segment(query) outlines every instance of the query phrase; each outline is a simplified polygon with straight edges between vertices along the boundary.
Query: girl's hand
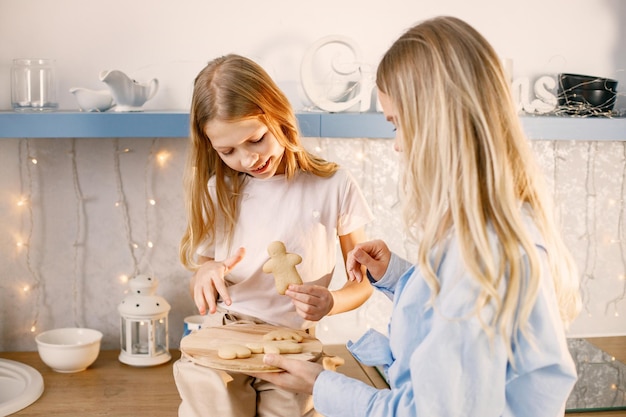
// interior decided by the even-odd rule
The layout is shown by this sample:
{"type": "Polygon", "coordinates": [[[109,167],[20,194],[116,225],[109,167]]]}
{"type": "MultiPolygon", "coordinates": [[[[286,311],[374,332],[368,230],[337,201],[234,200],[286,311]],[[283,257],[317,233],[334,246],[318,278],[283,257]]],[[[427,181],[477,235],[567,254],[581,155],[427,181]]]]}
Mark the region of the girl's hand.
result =
{"type": "Polygon", "coordinates": [[[201,315],[204,315],[207,311],[212,314],[217,311],[217,299],[220,295],[226,305],[231,305],[231,301],[224,278],[234,267],[238,263],[243,259],[245,252],[245,248],[239,248],[233,256],[223,261],[208,260],[202,264],[192,277],[190,284],[192,291],[194,301],[201,315]]]}
{"type": "Polygon", "coordinates": [[[372,277],[377,280],[381,278],[387,270],[391,257],[391,252],[382,240],[375,240],[358,244],[347,255],[346,266],[348,273],[348,279],[362,282],[363,278],[361,270],[361,266],[365,266],[372,277]]]}
{"type": "Polygon", "coordinates": [[[318,376],[323,370],[322,365],[312,362],[294,359],[290,359],[276,354],[265,354],[263,363],[283,369],[286,372],[269,372],[254,374],[250,374],[251,376],[265,380],[278,386],[288,391],[312,394],[315,381],[318,376]]]}
{"type": "Polygon", "coordinates": [[[334,300],[330,291],[326,287],[315,285],[298,285],[290,284],[285,294],[291,298],[298,314],[306,320],[314,321],[318,321],[330,312],[334,304],[334,300]]]}

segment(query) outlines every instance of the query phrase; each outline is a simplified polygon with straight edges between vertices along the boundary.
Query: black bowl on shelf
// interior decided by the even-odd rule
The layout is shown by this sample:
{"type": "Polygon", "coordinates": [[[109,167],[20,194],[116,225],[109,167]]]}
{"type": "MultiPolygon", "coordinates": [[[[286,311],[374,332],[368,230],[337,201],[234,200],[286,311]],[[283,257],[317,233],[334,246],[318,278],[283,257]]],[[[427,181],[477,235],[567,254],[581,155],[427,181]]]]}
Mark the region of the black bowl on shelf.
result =
{"type": "Polygon", "coordinates": [[[558,91],[557,93],[558,103],[568,114],[581,115],[589,115],[604,114],[612,112],[616,99],[618,81],[605,78],[574,74],[559,74],[558,79],[558,91]]]}
{"type": "Polygon", "coordinates": [[[573,89],[559,97],[559,105],[595,109],[599,111],[612,111],[616,98],[616,93],[606,90],[593,90],[573,89]]]}
{"type": "Polygon", "coordinates": [[[578,74],[564,73],[558,74],[559,87],[562,91],[566,91],[575,89],[582,90],[608,90],[613,92],[617,92],[617,87],[618,81],[613,79],[578,74]]]}

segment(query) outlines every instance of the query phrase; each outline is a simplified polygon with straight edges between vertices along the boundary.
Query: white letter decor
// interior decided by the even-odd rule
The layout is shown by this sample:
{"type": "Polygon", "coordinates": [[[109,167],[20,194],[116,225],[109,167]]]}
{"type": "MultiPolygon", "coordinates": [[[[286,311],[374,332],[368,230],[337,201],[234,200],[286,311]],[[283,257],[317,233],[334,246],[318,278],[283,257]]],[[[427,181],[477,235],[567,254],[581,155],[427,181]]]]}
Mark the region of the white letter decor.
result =
{"type": "Polygon", "coordinates": [[[554,89],[556,85],[555,79],[549,76],[541,76],[534,84],[534,89],[535,99],[530,98],[530,81],[528,77],[519,78],[514,80],[511,87],[514,102],[515,102],[518,112],[522,110],[527,113],[536,113],[543,114],[551,112],[557,107],[557,98],[550,90],[554,89]]]}
{"type": "MultiPolygon", "coordinates": [[[[375,84],[372,68],[364,64],[361,51],[356,42],[346,36],[332,35],[317,40],[306,52],[301,65],[301,75],[303,88],[305,93],[311,102],[322,110],[329,112],[339,112],[346,111],[360,102],[359,111],[370,111],[372,95],[375,84]],[[324,74],[321,80],[315,80],[315,68],[321,66],[316,64],[323,48],[330,45],[341,46],[348,49],[350,53],[349,58],[344,54],[336,53],[330,57],[330,62],[322,62],[323,69],[316,72],[324,74]],[[330,70],[323,70],[330,64],[330,70]],[[342,90],[337,93],[337,86],[342,90]],[[340,79],[335,78],[338,74],[340,79]]],[[[326,48],[331,51],[336,49],[326,48]]]]}

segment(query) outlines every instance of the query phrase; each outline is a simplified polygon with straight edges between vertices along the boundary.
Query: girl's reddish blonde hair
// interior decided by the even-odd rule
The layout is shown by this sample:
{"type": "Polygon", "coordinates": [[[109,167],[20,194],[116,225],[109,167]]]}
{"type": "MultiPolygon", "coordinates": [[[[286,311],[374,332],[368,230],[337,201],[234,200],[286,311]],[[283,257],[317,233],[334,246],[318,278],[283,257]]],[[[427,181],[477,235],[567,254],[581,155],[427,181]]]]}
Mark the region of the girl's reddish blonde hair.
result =
{"type": "Polygon", "coordinates": [[[256,118],[263,123],[285,149],[283,158],[286,178],[291,178],[299,171],[309,172],[322,177],[329,177],[338,169],[338,165],[311,154],[302,145],[295,114],[288,99],[263,68],[252,60],[238,55],[230,54],[211,61],[195,78],[190,115],[190,137],[188,155],[184,176],[187,219],[187,227],[180,244],[179,254],[182,264],[193,271],[198,267],[195,253],[201,242],[214,242],[217,211],[223,217],[227,233],[231,235],[236,221],[237,207],[246,175],[227,167],[213,148],[204,131],[208,123],[215,120],[230,122],[251,118],[256,118]],[[213,201],[208,190],[208,182],[213,176],[215,180],[217,201],[213,201]]]}

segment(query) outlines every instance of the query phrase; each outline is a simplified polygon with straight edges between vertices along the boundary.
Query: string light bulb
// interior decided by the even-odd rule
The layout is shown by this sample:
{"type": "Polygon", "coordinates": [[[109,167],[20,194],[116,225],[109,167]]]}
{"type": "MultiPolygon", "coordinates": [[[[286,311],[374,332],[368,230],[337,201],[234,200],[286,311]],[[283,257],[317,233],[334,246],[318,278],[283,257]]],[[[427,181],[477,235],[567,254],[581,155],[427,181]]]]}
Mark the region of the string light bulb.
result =
{"type": "Polygon", "coordinates": [[[163,167],[171,157],[171,153],[169,151],[163,150],[159,152],[158,152],[156,156],[156,158],[157,162],[160,167],[163,167]]]}

